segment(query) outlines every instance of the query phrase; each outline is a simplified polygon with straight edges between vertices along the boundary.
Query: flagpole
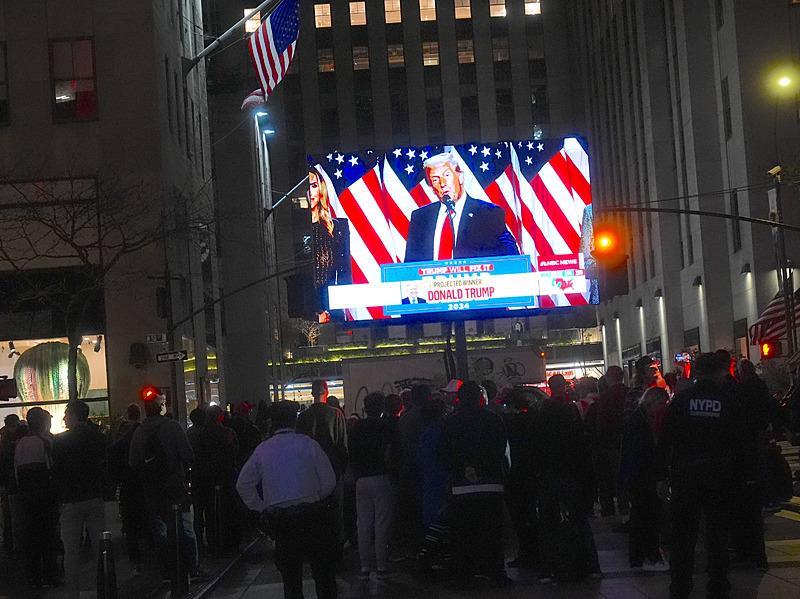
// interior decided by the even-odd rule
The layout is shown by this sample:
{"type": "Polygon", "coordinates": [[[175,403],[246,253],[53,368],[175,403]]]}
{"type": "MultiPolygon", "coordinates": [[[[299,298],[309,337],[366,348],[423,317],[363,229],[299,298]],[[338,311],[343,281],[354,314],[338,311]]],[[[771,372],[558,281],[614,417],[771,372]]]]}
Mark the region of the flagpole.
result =
{"type": "Polygon", "coordinates": [[[219,47],[250,19],[259,13],[263,13],[261,19],[265,19],[275,10],[282,0],[266,0],[231,27],[193,58],[182,57],[182,66],[184,79],[186,78],[191,70],[204,58],[219,47]]]}
{"type": "Polygon", "coordinates": [[[264,209],[264,217],[265,221],[277,208],[280,204],[284,201],[296,190],[304,183],[309,179],[309,175],[306,175],[290,190],[283,195],[277,202],[270,207],[264,209]]]}

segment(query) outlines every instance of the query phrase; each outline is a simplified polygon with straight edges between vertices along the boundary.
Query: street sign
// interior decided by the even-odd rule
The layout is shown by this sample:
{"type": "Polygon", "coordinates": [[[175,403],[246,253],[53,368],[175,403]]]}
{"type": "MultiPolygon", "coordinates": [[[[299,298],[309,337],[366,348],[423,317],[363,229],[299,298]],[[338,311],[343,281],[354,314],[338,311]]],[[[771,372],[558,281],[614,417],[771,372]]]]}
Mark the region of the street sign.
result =
{"type": "Polygon", "coordinates": [[[164,332],[160,334],[149,334],[145,336],[145,343],[167,343],[167,336],[164,332]]]}
{"type": "Polygon", "coordinates": [[[159,363],[174,361],[182,361],[187,359],[188,355],[186,350],[177,350],[179,351],[165,352],[156,354],[156,361],[159,363]]]}

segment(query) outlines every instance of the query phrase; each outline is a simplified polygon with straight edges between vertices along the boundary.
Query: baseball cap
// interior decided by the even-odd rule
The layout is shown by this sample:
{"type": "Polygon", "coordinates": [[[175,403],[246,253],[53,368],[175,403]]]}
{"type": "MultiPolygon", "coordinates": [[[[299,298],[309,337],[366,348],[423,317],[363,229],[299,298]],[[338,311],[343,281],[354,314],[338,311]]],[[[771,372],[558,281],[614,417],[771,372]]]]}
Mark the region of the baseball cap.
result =
{"type": "Polygon", "coordinates": [[[463,384],[463,381],[459,379],[451,379],[447,385],[440,390],[446,393],[457,393],[463,384]]]}

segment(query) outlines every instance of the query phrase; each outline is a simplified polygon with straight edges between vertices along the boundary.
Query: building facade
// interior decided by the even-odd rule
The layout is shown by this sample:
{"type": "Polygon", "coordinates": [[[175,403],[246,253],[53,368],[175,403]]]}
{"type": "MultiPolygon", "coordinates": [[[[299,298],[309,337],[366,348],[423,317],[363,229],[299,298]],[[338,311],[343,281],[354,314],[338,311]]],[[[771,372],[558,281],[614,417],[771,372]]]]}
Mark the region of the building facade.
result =
{"type": "Polygon", "coordinates": [[[219,397],[219,318],[208,299],[218,297],[214,251],[211,154],[204,65],[200,65],[184,78],[180,61],[203,47],[202,9],[197,0],[161,0],[127,3],[86,0],[71,2],[2,0],[0,10],[0,223],[25,223],[27,233],[14,240],[31,244],[21,249],[4,236],[4,250],[11,250],[0,261],[4,298],[0,327],[5,371],[23,373],[16,361],[25,361],[26,373],[39,377],[39,384],[18,379],[25,404],[13,399],[2,411],[23,411],[34,401],[48,402],[58,431],[66,395],[63,360],[25,351],[50,341],[56,354],[66,348],[70,317],[82,335],[78,360],[81,395],[92,400],[93,415],[119,416],[146,383],[161,387],[168,396],[171,411],[183,418],[190,402],[208,402],[219,397]],[[161,364],[154,357],[169,349],[186,349],[189,360],[161,364]],[[99,301],[75,303],[83,289],[100,288],[99,301]],[[90,214],[88,221],[76,221],[78,216],[90,214]],[[68,314],[77,304],[78,316],[68,314]]]}
{"type": "MultiPolygon", "coordinates": [[[[781,163],[785,169],[797,164],[800,133],[797,87],[782,91],[776,83],[782,69],[793,69],[796,86],[799,52],[800,8],[794,3],[776,0],[753,3],[730,0],[618,0],[606,2],[572,0],[562,26],[571,39],[584,102],[579,117],[586,125],[593,156],[592,171],[596,209],[602,216],[604,207],[700,210],[746,217],[769,218],[768,192],[776,184],[768,170],[781,163]]],[[[728,348],[737,356],[758,358],[757,348],[749,346],[747,330],[778,290],[774,244],[769,227],[696,215],[616,211],[603,216],[619,223],[628,236],[627,294],[606,299],[601,308],[607,363],[628,365],[645,353],[658,356],[670,370],[676,353],[728,348]]],[[[796,171],[793,183],[782,185],[785,221],[798,223],[796,171]]],[[[787,256],[797,263],[800,241],[796,235],[786,234],[787,256]]]]}
{"type": "MultiPolygon", "coordinates": [[[[301,30],[293,65],[264,108],[263,125],[253,120],[235,130],[247,115],[239,111],[240,101],[258,85],[247,53],[234,48],[210,58],[209,73],[218,204],[249,215],[251,231],[244,236],[240,228],[221,236],[220,245],[226,290],[310,258],[310,225],[303,185],[264,222],[263,210],[307,175],[307,155],[332,151],[384,150],[396,146],[530,138],[582,134],[575,120],[576,83],[569,70],[572,50],[558,28],[566,13],[562,2],[546,0],[333,0],[329,2],[301,2],[301,30]],[[244,177],[246,170],[268,152],[271,189],[258,183],[262,175],[244,177]],[[246,255],[262,257],[260,266],[241,258],[246,255]],[[273,131],[263,144],[262,132],[273,131]],[[233,185],[220,183],[225,176],[233,185]]],[[[304,301],[301,287],[307,270],[292,276],[273,279],[225,302],[225,325],[230,355],[225,359],[228,374],[238,360],[240,377],[228,376],[229,390],[240,379],[239,395],[250,396],[259,391],[246,380],[245,373],[259,372],[257,380],[281,378],[280,362],[305,343],[295,324],[304,301]],[[248,328],[267,330],[271,348],[255,348],[248,328]],[[248,305],[257,305],[264,318],[255,323],[237,307],[246,295],[248,305]],[[275,367],[265,369],[258,364],[264,357],[275,367]],[[250,348],[234,357],[233,346],[250,348]]],[[[326,325],[318,343],[331,346],[347,342],[372,344],[407,338],[440,337],[445,333],[439,323],[405,327],[378,325],[368,328],[326,325]]],[[[259,4],[244,0],[207,0],[205,7],[211,35],[216,37],[259,4]]],[[[516,318],[467,322],[468,335],[512,335],[516,318]]],[[[523,318],[526,336],[547,336],[547,318],[523,318]]],[[[243,27],[245,36],[259,25],[260,17],[243,27]]],[[[584,326],[595,325],[595,313],[589,309],[584,326]]],[[[558,327],[568,328],[577,324],[559,320],[558,327]]]]}

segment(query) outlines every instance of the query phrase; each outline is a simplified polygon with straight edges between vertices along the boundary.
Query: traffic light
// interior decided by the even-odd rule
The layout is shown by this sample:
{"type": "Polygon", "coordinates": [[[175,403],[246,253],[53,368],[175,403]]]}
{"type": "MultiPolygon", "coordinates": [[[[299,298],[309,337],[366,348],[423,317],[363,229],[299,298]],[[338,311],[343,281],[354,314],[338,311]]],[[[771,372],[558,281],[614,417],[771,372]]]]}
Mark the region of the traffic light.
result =
{"type": "Polygon", "coordinates": [[[140,389],[139,394],[141,401],[146,402],[155,400],[160,394],[159,388],[153,385],[146,385],[140,389]]]}
{"type": "Polygon", "coordinates": [[[782,347],[780,342],[775,340],[767,340],[761,342],[759,346],[761,359],[764,360],[775,358],[782,354],[782,347]]]}
{"type": "Polygon", "coordinates": [[[608,269],[613,269],[622,266],[626,261],[628,256],[625,254],[623,245],[623,237],[619,229],[609,223],[595,226],[594,233],[594,246],[591,253],[600,267],[608,269]]]}
{"type": "MultiPolygon", "coordinates": [[[[601,299],[610,299],[616,296],[627,294],[629,290],[628,285],[627,260],[628,256],[624,252],[624,242],[625,236],[621,228],[616,223],[608,222],[595,223],[593,233],[593,247],[591,254],[596,264],[596,270],[593,276],[599,278],[600,295],[601,299]]],[[[592,276],[591,270],[587,268],[587,276],[592,276]]]]}

